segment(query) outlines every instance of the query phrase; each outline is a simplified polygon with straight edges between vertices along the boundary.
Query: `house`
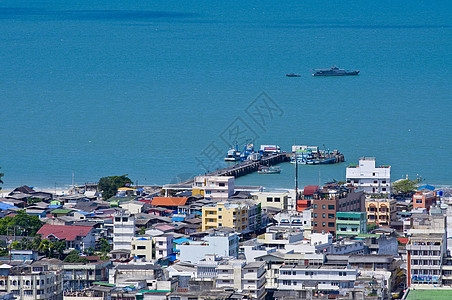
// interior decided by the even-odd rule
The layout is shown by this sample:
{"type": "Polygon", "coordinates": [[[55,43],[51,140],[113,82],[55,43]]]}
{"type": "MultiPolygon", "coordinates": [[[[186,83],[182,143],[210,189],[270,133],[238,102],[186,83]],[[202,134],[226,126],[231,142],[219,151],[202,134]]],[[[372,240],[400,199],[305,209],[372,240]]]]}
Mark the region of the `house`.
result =
{"type": "Polygon", "coordinates": [[[287,191],[273,191],[271,192],[260,192],[255,194],[254,197],[257,202],[261,204],[261,207],[264,209],[268,207],[272,207],[277,208],[281,210],[287,210],[288,208],[288,204],[289,192],[287,191]]]}
{"type": "Polygon", "coordinates": [[[123,208],[131,214],[135,214],[142,213],[148,205],[146,203],[138,201],[123,201],[125,202],[120,202],[119,207],[123,208]]]}
{"type": "Polygon", "coordinates": [[[95,229],[91,226],[85,226],[63,225],[52,225],[44,224],[37,233],[37,234],[41,235],[42,239],[55,240],[64,240],[66,243],[66,247],[70,249],[83,250],[87,249],[91,247],[94,248],[95,246],[95,229]]]}
{"type": "Polygon", "coordinates": [[[163,207],[167,209],[173,210],[177,211],[179,206],[185,205],[188,199],[188,197],[154,197],[151,203],[152,206],[163,207]]]}

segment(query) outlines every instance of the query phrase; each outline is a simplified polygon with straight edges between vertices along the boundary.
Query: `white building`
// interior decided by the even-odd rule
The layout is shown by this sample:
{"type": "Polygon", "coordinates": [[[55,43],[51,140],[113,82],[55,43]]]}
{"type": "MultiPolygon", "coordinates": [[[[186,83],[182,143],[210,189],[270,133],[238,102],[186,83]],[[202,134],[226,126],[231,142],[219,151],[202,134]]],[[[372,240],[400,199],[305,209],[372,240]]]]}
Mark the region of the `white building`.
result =
{"type": "Polygon", "coordinates": [[[266,263],[263,261],[246,263],[245,261],[233,259],[220,259],[213,255],[209,255],[205,258],[197,263],[197,278],[208,279],[215,279],[215,287],[221,289],[233,289],[241,291],[250,295],[252,299],[264,299],[266,295],[265,289],[266,279],[266,263]]]}
{"type": "Polygon", "coordinates": [[[196,263],[203,259],[204,259],[205,255],[211,254],[215,254],[219,256],[226,257],[238,257],[239,243],[239,238],[237,233],[230,233],[217,232],[205,237],[203,241],[192,241],[177,245],[176,247],[179,251],[178,259],[181,261],[185,261],[189,262],[196,263]]]}
{"type": "Polygon", "coordinates": [[[312,289],[326,291],[343,291],[346,289],[353,289],[357,276],[357,270],[352,268],[331,266],[303,266],[299,265],[295,266],[285,265],[279,269],[278,290],[299,290],[312,289]]]}
{"type": "Polygon", "coordinates": [[[132,240],[135,235],[135,221],[134,216],[127,213],[118,213],[114,215],[113,222],[113,250],[117,250],[121,249],[128,250],[132,250],[131,244],[132,240]]]}
{"type": "Polygon", "coordinates": [[[289,192],[287,191],[274,191],[270,192],[259,192],[254,195],[255,200],[259,203],[260,203],[262,208],[264,209],[268,207],[271,207],[279,209],[284,211],[288,210],[288,206],[289,192]]]}
{"type": "Polygon", "coordinates": [[[195,178],[192,187],[192,194],[194,195],[199,194],[203,195],[206,199],[221,200],[226,200],[234,194],[235,182],[233,176],[199,176],[195,178]]]}
{"type": "Polygon", "coordinates": [[[0,292],[12,293],[18,299],[28,300],[43,299],[53,300],[62,299],[63,281],[63,271],[49,271],[48,266],[33,267],[29,265],[25,266],[19,266],[13,267],[4,263],[0,269],[0,292]]]}
{"type": "Polygon", "coordinates": [[[374,157],[363,157],[359,159],[359,164],[356,166],[350,166],[346,168],[346,178],[347,184],[350,184],[358,188],[363,189],[365,193],[374,194],[390,194],[391,190],[390,175],[390,166],[384,166],[376,167],[374,157]]]}
{"type": "Polygon", "coordinates": [[[173,254],[173,235],[171,234],[163,234],[158,236],[154,236],[153,238],[155,245],[155,259],[158,259],[166,257],[169,255],[173,254]]]}

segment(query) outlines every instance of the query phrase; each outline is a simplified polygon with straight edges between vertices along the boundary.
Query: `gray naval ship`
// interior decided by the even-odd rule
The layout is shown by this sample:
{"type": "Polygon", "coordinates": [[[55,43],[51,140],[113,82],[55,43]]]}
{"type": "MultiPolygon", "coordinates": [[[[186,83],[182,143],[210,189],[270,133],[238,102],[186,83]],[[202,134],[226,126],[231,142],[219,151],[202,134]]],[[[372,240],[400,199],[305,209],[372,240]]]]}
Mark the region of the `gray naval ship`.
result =
{"type": "Polygon", "coordinates": [[[312,75],[315,76],[341,76],[354,75],[358,75],[359,73],[359,71],[347,71],[343,69],[339,69],[339,68],[334,66],[329,69],[315,69],[312,75]]]}

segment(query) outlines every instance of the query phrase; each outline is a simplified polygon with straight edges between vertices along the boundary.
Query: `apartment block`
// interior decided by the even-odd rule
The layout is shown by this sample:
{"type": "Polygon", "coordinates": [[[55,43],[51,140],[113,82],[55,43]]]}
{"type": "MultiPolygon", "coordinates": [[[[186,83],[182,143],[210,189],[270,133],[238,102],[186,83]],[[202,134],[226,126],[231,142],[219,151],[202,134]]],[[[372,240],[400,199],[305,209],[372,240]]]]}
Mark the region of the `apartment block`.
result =
{"type": "Polygon", "coordinates": [[[204,231],[212,228],[225,227],[233,228],[236,232],[242,232],[246,230],[248,226],[248,209],[249,209],[247,205],[220,202],[215,204],[207,205],[202,207],[202,231],[204,231]]]}
{"type": "Polygon", "coordinates": [[[355,236],[361,234],[367,233],[367,220],[365,212],[336,212],[336,236],[338,237],[355,236]]]}
{"type": "Polygon", "coordinates": [[[376,167],[376,159],[373,157],[361,157],[359,161],[358,165],[350,165],[346,170],[346,178],[347,184],[350,184],[355,187],[364,190],[365,193],[372,194],[390,194],[391,190],[390,173],[391,167],[387,165],[376,167]]]}
{"type": "Polygon", "coordinates": [[[113,250],[117,250],[121,249],[126,250],[132,250],[131,242],[135,234],[135,220],[134,216],[129,213],[118,213],[114,215],[113,222],[113,250]]]}
{"type": "Polygon", "coordinates": [[[218,200],[225,200],[231,197],[234,193],[234,187],[235,178],[232,176],[199,176],[194,178],[194,181],[192,185],[192,195],[196,195],[201,194],[207,199],[218,200]]]}
{"type": "Polygon", "coordinates": [[[435,191],[428,189],[421,189],[416,191],[414,195],[412,196],[413,204],[413,209],[422,208],[420,209],[425,209],[429,211],[431,206],[436,203],[437,199],[437,196],[435,191]]]}
{"type": "Polygon", "coordinates": [[[357,269],[337,266],[328,266],[324,265],[320,266],[290,265],[284,265],[279,269],[278,290],[301,290],[312,289],[324,291],[337,291],[347,289],[352,289],[357,278],[357,269]]]}
{"type": "Polygon", "coordinates": [[[335,236],[336,231],[336,212],[362,212],[365,208],[364,201],[365,203],[365,196],[363,191],[356,192],[352,189],[335,184],[331,184],[325,186],[320,190],[314,194],[312,216],[313,224],[312,228],[314,233],[329,232],[335,236]]]}
{"type": "Polygon", "coordinates": [[[397,209],[396,204],[396,199],[381,198],[383,199],[369,198],[371,199],[367,199],[365,203],[367,215],[367,223],[375,223],[383,227],[389,227],[391,222],[396,220],[397,209]]]}

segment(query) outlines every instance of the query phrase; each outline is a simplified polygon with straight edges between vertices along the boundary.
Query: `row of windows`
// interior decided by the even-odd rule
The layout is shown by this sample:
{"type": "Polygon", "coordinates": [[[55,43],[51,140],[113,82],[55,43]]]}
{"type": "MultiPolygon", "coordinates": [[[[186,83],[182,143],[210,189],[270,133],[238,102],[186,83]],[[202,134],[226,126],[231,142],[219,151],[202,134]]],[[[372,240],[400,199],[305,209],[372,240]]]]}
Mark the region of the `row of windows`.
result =
{"type": "MultiPolygon", "coordinates": [[[[335,208],[335,206],[333,205],[328,205],[328,210],[334,210],[335,208]]],[[[326,205],[324,203],[322,206],[322,209],[326,209],[326,205]]],[[[316,204],[314,204],[314,209],[317,209],[318,207],[318,205],[316,204]]]]}
{"type": "MultiPolygon", "coordinates": [[[[42,280],[38,280],[36,281],[36,285],[44,285],[45,283],[50,284],[50,280],[51,279],[47,278],[46,281],[42,280]]],[[[34,281],[32,280],[23,280],[22,283],[24,285],[33,285],[34,283],[34,281]]],[[[10,285],[14,286],[19,285],[21,284],[19,279],[19,281],[14,280],[10,280],[10,285]]],[[[0,286],[4,286],[7,282],[7,281],[0,280],[0,286]]]]}
{"type": "MultiPolygon", "coordinates": [[[[333,222],[328,222],[328,227],[335,227],[335,223],[333,222]]],[[[324,222],[322,222],[322,226],[325,227],[326,225],[326,223],[324,222]]],[[[314,226],[318,226],[318,223],[316,222],[314,222],[314,226]]]]}
{"type": "Polygon", "coordinates": [[[433,256],[440,256],[440,251],[438,250],[431,251],[425,250],[415,250],[411,251],[411,254],[414,255],[433,256]]]}

